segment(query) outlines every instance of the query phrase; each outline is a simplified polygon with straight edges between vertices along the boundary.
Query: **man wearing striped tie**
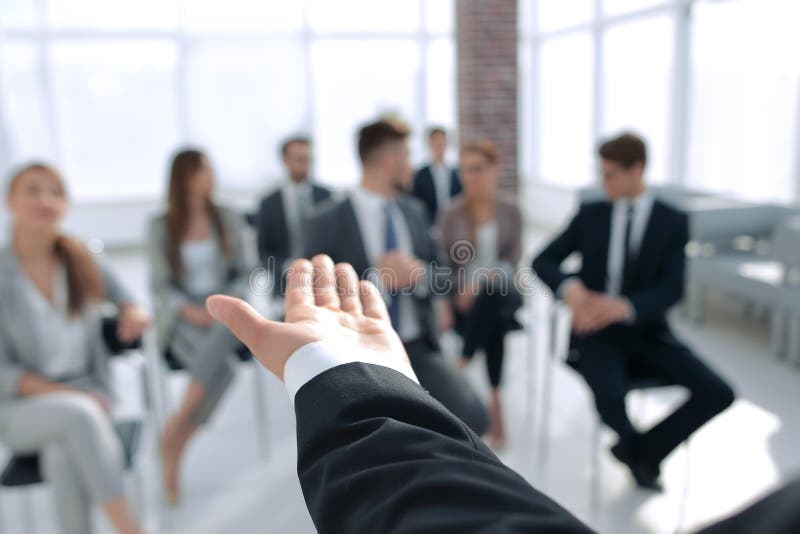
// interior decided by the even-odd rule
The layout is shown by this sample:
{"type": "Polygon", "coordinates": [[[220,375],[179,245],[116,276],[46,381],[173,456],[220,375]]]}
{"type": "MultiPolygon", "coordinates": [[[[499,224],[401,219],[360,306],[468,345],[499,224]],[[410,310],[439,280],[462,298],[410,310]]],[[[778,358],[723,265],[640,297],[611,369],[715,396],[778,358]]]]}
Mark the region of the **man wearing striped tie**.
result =
{"type": "Polygon", "coordinates": [[[479,435],[487,431],[488,417],[482,402],[456,369],[449,365],[440,354],[433,301],[435,290],[434,275],[437,251],[429,232],[429,221],[424,207],[418,200],[398,192],[407,181],[412,171],[409,159],[408,128],[396,119],[382,119],[361,127],[358,136],[358,151],[362,166],[361,184],[345,198],[325,206],[308,223],[306,257],[324,253],[337,262],[349,262],[361,277],[373,280],[384,296],[392,323],[404,344],[414,370],[424,388],[479,435]]]}

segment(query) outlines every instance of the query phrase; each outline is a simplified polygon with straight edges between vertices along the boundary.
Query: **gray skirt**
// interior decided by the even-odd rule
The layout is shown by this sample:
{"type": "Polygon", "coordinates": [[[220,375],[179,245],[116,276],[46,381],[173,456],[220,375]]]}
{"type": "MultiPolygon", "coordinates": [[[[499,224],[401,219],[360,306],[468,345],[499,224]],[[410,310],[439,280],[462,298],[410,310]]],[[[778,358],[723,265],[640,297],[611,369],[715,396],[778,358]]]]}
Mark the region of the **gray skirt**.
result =
{"type": "Polygon", "coordinates": [[[207,393],[190,420],[195,424],[200,425],[208,420],[235,376],[236,362],[236,350],[241,344],[226,327],[220,323],[214,323],[210,329],[200,328],[184,320],[179,320],[174,327],[169,345],[170,352],[184,367],[193,381],[202,384],[207,393]]]}

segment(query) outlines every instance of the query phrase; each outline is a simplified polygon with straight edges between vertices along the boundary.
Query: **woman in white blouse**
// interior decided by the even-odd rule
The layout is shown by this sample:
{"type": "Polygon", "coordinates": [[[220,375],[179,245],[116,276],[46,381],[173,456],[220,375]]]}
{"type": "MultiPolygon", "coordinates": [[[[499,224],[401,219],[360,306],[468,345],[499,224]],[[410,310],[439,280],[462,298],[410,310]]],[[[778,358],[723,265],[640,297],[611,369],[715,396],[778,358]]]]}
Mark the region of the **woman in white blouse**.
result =
{"type": "Polygon", "coordinates": [[[499,449],[506,443],[500,393],[505,335],[510,330],[519,327],[513,316],[522,302],[515,285],[515,269],[520,257],[521,245],[521,212],[514,202],[503,198],[498,191],[499,164],[496,148],[489,140],[466,143],[461,149],[460,168],[464,193],[452,201],[442,214],[439,222],[441,255],[452,270],[455,292],[451,301],[456,329],[463,338],[462,365],[466,365],[478,349],[483,349],[492,390],[491,395],[489,437],[492,445],[499,449]]]}
{"type": "Polygon", "coordinates": [[[123,493],[123,451],[109,415],[112,407],[108,361],[109,353],[101,334],[102,323],[98,305],[105,301],[113,302],[119,309],[119,337],[124,343],[139,338],[149,320],[111,273],[98,264],[84,245],[61,232],[60,223],[68,207],[65,185],[59,173],[52,167],[42,164],[31,164],[18,171],[10,181],[7,199],[13,222],[11,244],[0,251],[0,441],[16,454],[40,453],[44,477],[52,486],[57,514],[62,531],[69,534],[92,533],[92,504],[100,505],[117,532],[134,533],[141,531],[123,493]]]}
{"type": "Polygon", "coordinates": [[[214,321],[205,308],[205,298],[214,293],[223,293],[242,297],[246,295],[250,271],[246,263],[242,242],[243,220],[233,212],[218,206],[212,199],[214,180],[213,170],[206,156],[198,150],[188,149],[177,153],[173,158],[170,174],[167,212],[151,221],[149,232],[149,248],[151,287],[154,300],[158,343],[161,354],[169,354],[186,368],[192,378],[178,410],[167,424],[161,439],[161,447],[164,487],[167,501],[174,504],[180,500],[179,465],[188,441],[200,426],[207,421],[233,379],[235,370],[234,357],[240,344],[225,327],[214,321]]]}

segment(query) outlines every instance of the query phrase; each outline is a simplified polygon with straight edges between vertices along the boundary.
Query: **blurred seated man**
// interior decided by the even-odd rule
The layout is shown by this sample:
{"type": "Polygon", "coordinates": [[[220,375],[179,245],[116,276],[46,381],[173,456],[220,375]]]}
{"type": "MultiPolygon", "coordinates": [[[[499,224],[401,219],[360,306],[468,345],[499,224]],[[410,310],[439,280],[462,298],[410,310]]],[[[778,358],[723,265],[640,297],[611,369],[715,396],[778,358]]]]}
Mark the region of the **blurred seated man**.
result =
{"type": "Polygon", "coordinates": [[[422,201],[426,208],[431,223],[436,224],[439,212],[449,203],[450,199],[461,193],[462,187],[458,171],[455,167],[450,168],[445,161],[447,146],[447,133],[442,127],[433,127],[428,132],[428,143],[432,161],[418,170],[414,176],[412,186],[412,195],[422,201]]]}
{"type": "Polygon", "coordinates": [[[660,464],[669,453],[695,431],[734,402],[734,394],[730,386],[673,335],[667,323],[667,311],[682,298],[685,263],[684,249],[688,239],[687,216],[655,198],[646,188],[643,178],[646,161],[646,145],[638,136],[628,133],[603,143],[599,149],[606,200],[582,205],[566,230],[547,246],[532,263],[540,278],[571,307],[573,316],[570,362],[584,378],[593,392],[601,420],[618,434],[619,440],[611,451],[617,459],[627,465],[640,487],[659,489],[660,464]],[[625,400],[632,375],[681,386],[689,390],[689,399],[670,415],[645,433],[636,432],[626,413],[625,400]],[[581,271],[574,274],[562,272],[561,263],[575,251],[582,255],[581,271]]]}
{"type": "Polygon", "coordinates": [[[307,256],[326,254],[336,261],[351,263],[361,278],[376,276],[387,300],[392,324],[400,336],[411,359],[411,363],[422,384],[433,396],[464,421],[480,436],[488,428],[488,416],[480,399],[454,367],[448,364],[440,353],[433,305],[434,283],[437,249],[430,235],[424,208],[416,199],[398,193],[398,187],[410,172],[408,140],[409,131],[405,125],[396,120],[382,119],[362,127],[358,136],[358,151],[362,164],[361,184],[346,198],[327,204],[310,222],[307,228],[307,256]]]}
{"type": "Polygon", "coordinates": [[[275,290],[279,294],[283,280],[281,273],[285,271],[292,259],[302,256],[304,249],[304,227],[308,218],[313,214],[316,207],[331,196],[330,190],[311,181],[310,174],[312,159],[312,148],[310,139],[298,136],[285,140],[281,147],[281,154],[288,178],[281,186],[263,198],[255,218],[257,233],[258,253],[263,266],[272,270],[275,290]]]}

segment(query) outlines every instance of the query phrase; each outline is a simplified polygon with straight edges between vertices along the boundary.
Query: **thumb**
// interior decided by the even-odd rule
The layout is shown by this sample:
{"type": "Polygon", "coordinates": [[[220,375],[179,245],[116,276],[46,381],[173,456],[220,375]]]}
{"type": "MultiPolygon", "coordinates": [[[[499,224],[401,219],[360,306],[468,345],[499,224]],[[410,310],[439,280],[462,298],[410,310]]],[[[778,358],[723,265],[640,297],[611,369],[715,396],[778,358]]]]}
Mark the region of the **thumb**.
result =
{"type": "Polygon", "coordinates": [[[274,330],[276,323],[263,318],[256,310],[243,300],[225,295],[211,295],[206,302],[206,307],[210,315],[225,326],[255,354],[259,349],[264,347],[274,330]]]}

